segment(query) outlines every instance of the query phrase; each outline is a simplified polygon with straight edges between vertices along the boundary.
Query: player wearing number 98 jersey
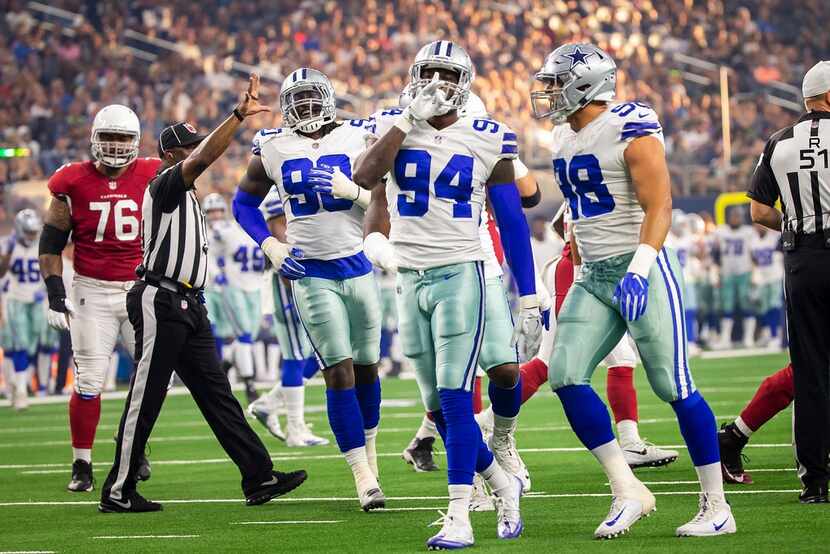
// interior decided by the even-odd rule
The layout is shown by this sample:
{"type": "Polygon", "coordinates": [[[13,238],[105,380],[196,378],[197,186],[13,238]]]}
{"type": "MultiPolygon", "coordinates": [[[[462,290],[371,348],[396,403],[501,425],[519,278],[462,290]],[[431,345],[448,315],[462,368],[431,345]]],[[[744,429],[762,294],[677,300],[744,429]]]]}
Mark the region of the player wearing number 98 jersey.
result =
{"type": "Polygon", "coordinates": [[[595,531],[596,538],[612,538],[626,532],[636,521],[654,509],[655,498],[633,474],[613,434],[606,407],[589,384],[595,367],[628,331],[636,343],[654,393],[673,407],[701,484],[700,512],[688,523],[677,528],[677,535],[705,536],[736,532],[735,522],[723,493],[716,423],[711,410],[694,385],[688,365],[683,295],[683,278],[676,254],[663,245],[671,223],[671,189],[660,124],[652,109],[638,102],[614,104],[616,65],[607,53],[591,44],[567,44],[550,53],[535,78],[544,88],[530,93],[535,115],[561,125],[554,130],[553,165],[555,177],[570,206],[578,257],[582,259],[582,277],[575,282],[561,308],[550,364],[550,381],[577,436],[605,468],[614,498],[608,516],[595,531]]]}
{"type": "Polygon", "coordinates": [[[91,143],[92,161],[65,164],[49,179],[48,186],[52,196],[39,246],[41,272],[45,278],[49,299],[49,323],[54,327],[70,330],[75,363],[74,391],[69,404],[69,415],[74,457],[73,476],[68,488],[72,491],[91,491],[92,487],[91,451],[100,414],[100,395],[109,361],[119,336],[132,357],[134,351],[135,333],[127,315],[126,295],[136,277],[135,270],[142,260],[140,229],[140,209],[148,182],[155,176],[160,164],[159,158],[137,158],[140,138],[139,119],[133,111],[123,105],[111,105],[99,110],[92,124],[91,143]],[[75,275],[69,296],[64,289],[61,254],[71,232],[74,245],[74,263],[75,275]]]}
{"type": "Polygon", "coordinates": [[[363,253],[363,209],[355,205],[360,199],[337,199],[325,188],[344,180],[349,180],[357,157],[365,148],[368,120],[337,121],[334,89],[326,76],[314,69],[300,68],[288,75],[281,88],[280,103],[285,127],[259,131],[253,141],[253,157],[234,199],[234,216],[269,256],[282,275],[293,280],[293,301],[317,357],[321,360],[327,388],[327,410],[333,434],[353,473],[362,508],[367,511],[385,506],[385,498],[378,484],[375,446],[380,410],[380,384],[377,373],[380,341],[380,299],[371,264],[363,253]],[[292,265],[271,255],[275,242],[258,207],[272,186],[276,185],[285,212],[287,242],[294,250],[292,265]]]}

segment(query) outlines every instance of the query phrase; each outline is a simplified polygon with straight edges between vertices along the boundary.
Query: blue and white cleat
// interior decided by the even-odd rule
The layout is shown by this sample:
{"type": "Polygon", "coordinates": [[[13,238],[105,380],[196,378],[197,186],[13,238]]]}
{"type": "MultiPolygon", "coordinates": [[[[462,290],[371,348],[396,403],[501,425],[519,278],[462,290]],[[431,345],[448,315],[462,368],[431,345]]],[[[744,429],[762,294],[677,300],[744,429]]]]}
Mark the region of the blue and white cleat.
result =
{"type": "Polygon", "coordinates": [[[323,446],[329,444],[329,440],[325,438],[314,435],[310,430],[305,423],[296,424],[290,423],[286,427],[285,438],[286,436],[286,446],[291,447],[323,446]]]}
{"type": "Polygon", "coordinates": [[[514,485],[509,490],[507,494],[496,496],[497,522],[497,536],[501,539],[515,539],[522,535],[523,527],[523,522],[520,511],[520,501],[523,491],[523,482],[518,476],[511,475],[514,481],[514,485]]]}
{"type": "Polygon", "coordinates": [[[453,550],[466,548],[474,545],[474,540],[472,527],[469,521],[464,522],[448,515],[443,517],[443,525],[441,530],[427,541],[427,546],[429,550],[453,550]]]}
{"type": "Polygon", "coordinates": [[[705,494],[700,494],[699,511],[691,521],[680,527],[676,531],[676,536],[691,536],[702,537],[736,533],[737,527],[730,506],[724,498],[711,498],[705,494]]]}
{"type": "Polygon", "coordinates": [[[611,507],[607,516],[594,532],[594,538],[599,539],[611,539],[616,538],[628,532],[632,525],[643,517],[647,517],[655,508],[655,499],[653,495],[643,484],[638,481],[638,491],[622,497],[613,497],[611,507]]]}
{"type": "Polygon", "coordinates": [[[276,411],[268,407],[264,397],[248,404],[247,411],[250,416],[256,419],[267,429],[270,434],[279,440],[286,441],[286,435],[281,426],[276,411]]]}

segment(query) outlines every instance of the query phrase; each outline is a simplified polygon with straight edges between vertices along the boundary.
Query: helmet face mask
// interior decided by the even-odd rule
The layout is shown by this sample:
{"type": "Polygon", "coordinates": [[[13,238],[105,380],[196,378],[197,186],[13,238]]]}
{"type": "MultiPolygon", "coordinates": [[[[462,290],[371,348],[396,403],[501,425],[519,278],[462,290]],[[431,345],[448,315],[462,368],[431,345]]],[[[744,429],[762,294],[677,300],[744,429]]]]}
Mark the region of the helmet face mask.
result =
{"type": "Polygon", "coordinates": [[[120,168],[128,165],[138,157],[140,138],[140,126],[138,118],[134,112],[125,106],[115,104],[103,108],[96,115],[93,122],[91,136],[91,153],[93,158],[104,166],[112,168],[120,168]]]}
{"type": "Polygon", "coordinates": [[[452,111],[462,109],[466,103],[469,96],[474,76],[474,71],[470,57],[463,48],[449,41],[436,41],[421,48],[410,68],[410,84],[408,85],[410,97],[414,98],[431,80],[434,74],[438,73],[440,84],[440,88],[445,94],[446,100],[436,115],[443,115],[452,111]]]}
{"type": "Polygon", "coordinates": [[[315,132],[325,125],[336,120],[336,100],[334,90],[328,78],[320,72],[312,69],[302,68],[290,74],[284,81],[280,95],[280,105],[285,125],[295,130],[308,133],[315,132]]]}
{"type": "Polygon", "coordinates": [[[564,123],[568,117],[593,101],[611,101],[615,98],[616,75],[616,65],[609,55],[599,48],[589,44],[568,44],[558,48],[548,55],[541,70],[535,74],[535,80],[544,87],[533,91],[530,96],[534,117],[541,119],[550,119],[556,124],[564,123]]]}

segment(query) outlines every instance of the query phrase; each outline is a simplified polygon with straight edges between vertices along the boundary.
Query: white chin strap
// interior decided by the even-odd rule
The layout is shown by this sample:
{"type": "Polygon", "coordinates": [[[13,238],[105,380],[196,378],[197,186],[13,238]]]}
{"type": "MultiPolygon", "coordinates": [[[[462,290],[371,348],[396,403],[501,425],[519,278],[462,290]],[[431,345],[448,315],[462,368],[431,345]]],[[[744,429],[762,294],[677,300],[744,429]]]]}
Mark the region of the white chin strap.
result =
{"type": "Polygon", "coordinates": [[[311,133],[315,132],[323,126],[324,122],[323,118],[319,117],[305,123],[301,122],[297,124],[297,129],[302,132],[311,133]]]}

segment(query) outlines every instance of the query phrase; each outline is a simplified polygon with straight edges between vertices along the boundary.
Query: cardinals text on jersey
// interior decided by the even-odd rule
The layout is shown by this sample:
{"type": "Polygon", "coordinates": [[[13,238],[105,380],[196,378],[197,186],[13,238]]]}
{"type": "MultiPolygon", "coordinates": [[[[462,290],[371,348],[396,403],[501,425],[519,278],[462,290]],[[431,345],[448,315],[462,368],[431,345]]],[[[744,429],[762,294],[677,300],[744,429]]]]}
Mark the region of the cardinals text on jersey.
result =
{"type": "Polygon", "coordinates": [[[82,276],[108,281],[131,281],[136,279],[135,269],[142,262],[142,250],[140,234],[141,207],[148,182],[155,176],[161,160],[153,158],[137,158],[120,177],[111,179],[98,171],[92,161],[66,164],[49,179],[48,186],[53,196],[65,198],[71,210],[72,239],[75,246],[74,257],[75,271],[82,276]]]}

